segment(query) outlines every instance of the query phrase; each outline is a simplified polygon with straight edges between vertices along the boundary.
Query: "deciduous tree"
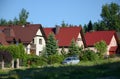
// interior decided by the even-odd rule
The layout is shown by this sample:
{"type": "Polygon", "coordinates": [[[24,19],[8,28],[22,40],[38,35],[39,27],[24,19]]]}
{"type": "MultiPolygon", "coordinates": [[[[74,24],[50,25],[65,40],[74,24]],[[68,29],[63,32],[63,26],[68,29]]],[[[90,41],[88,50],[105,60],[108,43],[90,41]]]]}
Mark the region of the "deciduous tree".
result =
{"type": "Polygon", "coordinates": [[[105,54],[107,50],[107,45],[105,41],[102,41],[98,42],[94,45],[97,50],[97,54],[98,53],[100,57],[103,57],[105,54]]]}
{"type": "Polygon", "coordinates": [[[28,12],[23,8],[19,14],[19,19],[16,18],[16,17],[12,20],[10,20],[8,21],[2,18],[0,20],[0,26],[14,25],[23,25],[27,24],[27,17],[28,19],[29,12],[28,12]]]}
{"type": "Polygon", "coordinates": [[[29,14],[29,12],[28,12],[23,8],[20,13],[19,16],[19,24],[21,25],[25,25],[27,23],[27,19],[29,14]]]}
{"type": "Polygon", "coordinates": [[[102,6],[102,10],[101,15],[102,19],[102,23],[104,23],[105,27],[109,29],[109,30],[113,30],[120,31],[120,5],[119,5],[115,3],[110,3],[112,4],[106,4],[102,6]]]}

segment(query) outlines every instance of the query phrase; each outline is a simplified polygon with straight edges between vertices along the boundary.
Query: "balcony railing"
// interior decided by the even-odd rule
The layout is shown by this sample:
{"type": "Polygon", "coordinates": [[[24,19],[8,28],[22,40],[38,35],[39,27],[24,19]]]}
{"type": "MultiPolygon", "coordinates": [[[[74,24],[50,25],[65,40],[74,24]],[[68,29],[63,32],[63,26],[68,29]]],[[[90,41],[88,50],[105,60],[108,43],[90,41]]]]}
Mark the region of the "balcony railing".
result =
{"type": "Polygon", "coordinates": [[[36,44],[30,44],[31,48],[32,49],[36,49],[36,44]]]}

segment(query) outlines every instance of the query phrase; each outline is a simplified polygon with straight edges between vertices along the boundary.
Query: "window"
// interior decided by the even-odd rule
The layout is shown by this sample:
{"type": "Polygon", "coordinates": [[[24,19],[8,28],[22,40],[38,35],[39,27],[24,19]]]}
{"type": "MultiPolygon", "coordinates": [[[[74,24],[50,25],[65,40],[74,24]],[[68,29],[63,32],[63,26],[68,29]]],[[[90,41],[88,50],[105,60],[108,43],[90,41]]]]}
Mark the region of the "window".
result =
{"type": "Polygon", "coordinates": [[[34,38],[32,42],[34,43],[34,38]]]}
{"type": "Polygon", "coordinates": [[[41,55],[41,53],[43,52],[39,51],[39,55],[41,55]]]}
{"type": "Polygon", "coordinates": [[[83,39],[79,38],[76,40],[80,41],[83,39]]]}
{"type": "Polygon", "coordinates": [[[39,39],[39,44],[42,44],[42,39],[39,39]]]}

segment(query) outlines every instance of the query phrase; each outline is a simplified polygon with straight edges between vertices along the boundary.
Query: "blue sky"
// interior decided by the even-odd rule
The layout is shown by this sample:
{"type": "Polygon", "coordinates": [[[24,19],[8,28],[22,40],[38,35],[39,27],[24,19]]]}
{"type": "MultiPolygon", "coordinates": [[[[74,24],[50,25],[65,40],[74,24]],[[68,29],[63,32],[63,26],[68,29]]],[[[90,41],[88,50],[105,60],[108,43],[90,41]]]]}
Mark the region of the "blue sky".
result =
{"type": "Polygon", "coordinates": [[[63,22],[61,21],[65,21],[65,23],[76,25],[80,25],[80,23],[83,27],[83,25],[88,23],[90,19],[93,22],[95,22],[101,19],[100,15],[102,7],[102,5],[106,4],[106,3],[108,4],[112,2],[114,2],[120,4],[120,1],[118,0],[0,0],[0,18],[3,18],[7,20],[14,19],[12,18],[17,17],[17,19],[22,8],[26,9],[29,13],[29,16],[27,20],[28,21],[34,24],[41,24],[45,27],[52,27],[56,25],[59,25],[63,22]]]}

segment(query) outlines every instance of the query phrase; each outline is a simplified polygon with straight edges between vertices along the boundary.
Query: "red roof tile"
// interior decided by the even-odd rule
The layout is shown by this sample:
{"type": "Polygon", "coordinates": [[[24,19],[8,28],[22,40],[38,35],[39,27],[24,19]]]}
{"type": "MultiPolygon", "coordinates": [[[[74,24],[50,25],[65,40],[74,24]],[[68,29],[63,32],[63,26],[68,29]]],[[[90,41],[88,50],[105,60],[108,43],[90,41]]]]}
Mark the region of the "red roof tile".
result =
{"type": "Polygon", "coordinates": [[[93,45],[97,42],[100,42],[101,40],[105,41],[107,45],[109,45],[113,35],[115,35],[115,31],[97,31],[93,32],[87,32],[85,35],[86,45],[89,46],[95,46],[93,45]]]}
{"type": "Polygon", "coordinates": [[[56,40],[58,40],[58,45],[61,46],[69,46],[72,40],[73,39],[77,40],[78,35],[82,29],[81,27],[60,27],[58,34],[55,34],[55,28],[44,28],[44,31],[47,37],[49,37],[47,36],[51,33],[54,33],[55,35],[56,40]]]}
{"type": "Polygon", "coordinates": [[[27,26],[23,27],[19,26],[15,27],[17,26],[10,27],[14,30],[15,35],[15,39],[20,39],[23,43],[26,42],[31,42],[34,37],[35,37],[37,32],[40,27],[39,25],[35,26],[27,26]]]}
{"type": "Polygon", "coordinates": [[[0,44],[4,45],[8,45],[8,43],[7,43],[5,34],[1,32],[0,35],[0,44]]]}
{"type": "Polygon", "coordinates": [[[41,28],[43,27],[39,24],[28,24],[30,25],[25,25],[25,27],[20,26],[16,25],[12,26],[4,26],[4,27],[2,26],[0,27],[0,31],[5,34],[5,40],[8,41],[13,41],[14,37],[17,41],[18,40],[20,39],[22,43],[30,43],[36,35],[36,34],[38,30],[39,29],[43,30],[41,28]],[[9,30],[11,31],[8,31],[9,30]]]}

